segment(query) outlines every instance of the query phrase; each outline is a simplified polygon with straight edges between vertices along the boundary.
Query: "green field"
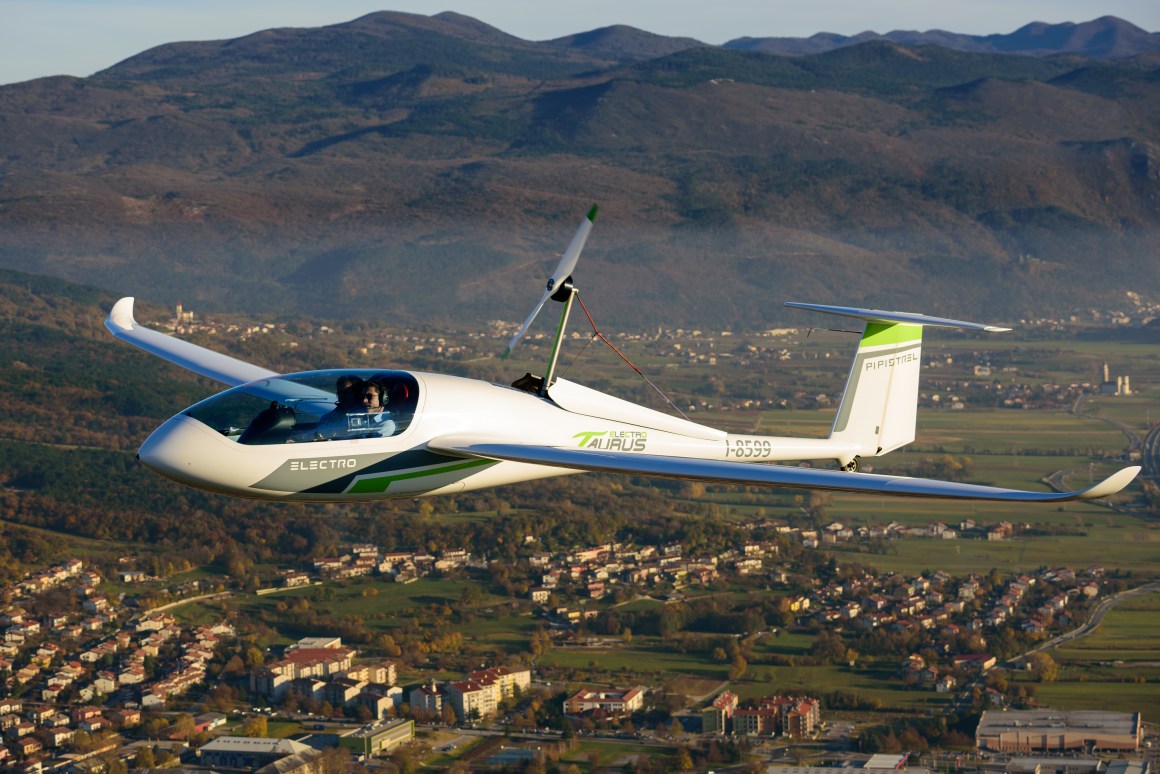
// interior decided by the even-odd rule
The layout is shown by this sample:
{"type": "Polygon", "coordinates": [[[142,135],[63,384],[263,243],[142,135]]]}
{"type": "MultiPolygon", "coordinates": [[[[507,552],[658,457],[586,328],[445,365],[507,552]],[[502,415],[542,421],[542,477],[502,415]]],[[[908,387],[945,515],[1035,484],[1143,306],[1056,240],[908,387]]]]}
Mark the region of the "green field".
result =
{"type": "Polygon", "coordinates": [[[754,698],[780,693],[798,693],[815,696],[820,696],[840,691],[853,693],[863,700],[876,701],[885,708],[919,711],[938,708],[949,703],[949,696],[932,691],[906,688],[897,678],[898,665],[895,660],[889,662],[860,664],[854,670],[845,665],[813,666],[779,666],[753,665],[743,680],[731,682],[729,689],[743,699],[754,698]]]}
{"type": "MultiPolygon", "coordinates": [[[[1097,662],[1128,662],[1129,667],[1134,664],[1160,667],[1160,591],[1134,596],[1123,601],[1107,613],[1097,628],[1089,635],[1052,651],[1052,655],[1061,663],[1082,665],[1097,662]]],[[[1139,669],[1132,669],[1132,675],[1139,674],[1139,669]]]]}
{"type": "Polygon", "coordinates": [[[1080,569],[1096,564],[1149,576],[1156,574],[1160,565],[1160,529],[1131,521],[1113,526],[1091,526],[1084,536],[1018,538],[1006,541],[907,539],[890,541],[885,548],[886,553],[872,554],[850,549],[835,549],[830,552],[842,559],[870,565],[879,570],[915,574],[940,569],[955,575],[985,572],[994,568],[1006,573],[1018,573],[1049,565],[1064,565],[1080,569]]]}
{"type": "Polygon", "coordinates": [[[1015,673],[1015,679],[1034,688],[1036,700],[1042,705],[1064,710],[1103,709],[1124,712],[1142,712],[1146,718],[1160,717],[1160,623],[1160,591],[1127,597],[1106,614],[1099,626],[1088,635],[1049,652],[1060,666],[1057,682],[1035,683],[1027,673],[1015,673]]]}
{"type": "Polygon", "coordinates": [[[642,643],[615,649],[578,647],[554,648],[541,656],[539,663],[546,666],[568,667],[579,670],[592,669],[605,673],[628,672],[650,674],[659,678],[683,675],[720,680],[727,679],[729,663],[715,661],[703,654],[682,654],[659,643],[642,643]]]}
{"type": "Polygon", "coordinates": [[[457,603],[469,582],[457,580],[423,579],[408,584],[388,582],[375,578],[366,577],[344,584],[327,583],[320,587],[299,587],[259,597],[245,597],[243,609],[273,609],[280,603],[291,604],[296,600],[305,599],[313,606],[317,606],[329,614],[339,616],[360,615],[372,620],[382,614],[398,615],[408,611],[415,611],[432,607],[450,606],[457,603]]]}
{"type": "MultiPolygon", "coordinates": [[[[1095,564],[1146,575],[1160,573],[1160,526],[1092,502],[1049,505],[897,499],[834,494],[827,517],[852,526],[890,523],[925,524],[941,521],[955,528],[966,517],[981,523],[1011,522],[1061,534],[1018,538],[1000,542],[905,539],[888,542],[885,554],[860,554],[855,546],[836,549],[836,555],[873,565],[880,570],[914,573],[939,568],[958,575],[995,568],[1014,573],[1053,563],[1081,567],[1095,564]]],[[[871,462],[879,472],[909,474],[926,458],[949,454],[972,460],[972,482],[1050,492],[1043,479],[1058,471],[1065,471],[1065,486],[1081,489],[1125,465],[1107,458],[1125,451],[1129,440],[1120,430],[1097,418],[1076,416],[1063,411],[964,410],[920,410],[918,437],[913,446],[871,462]]],[[[1128,503],[1138,495],[1137,483],[1113,500],[1128,503]]],[[[1138,403],[1123,412],[1125,417],[1142,407],[1138,403]]],[[[1105,399],[1102,406],[1120,399],[1105,399]]],[[[1137,425],[1145,425],[1142,412],[1137,425]]]]}
{"type": "Polygon", "coordinates": [[[586,739],[579,742],[575,748],[560,757],[561,768],[567,768],[571,765],[575,765],[584,773],[608,767],[621,767],[628,759],[638,756],[645,758],[668,758],[674,754],[673,749],[660,746],[586,739]]]}
{"type": "Polygon", "coordinates": [[[1043,706],[1061,710],[1088,710],[1095,709],[1131,713],[1140,712],[1146,720],[1160,717],[1160,690],[1155,682],[1144,683],[1116,682],[1111,683],[1062,681],[1053,683],[1035,683],[1035,699],[1043,706]]]}
{"type": "MultiPolygon", "coordinates": [[[[897,662],[892,659],[876,663],[870,660],[861,661],[854,670],[845,665],[774,665],[761,662],[771,656],[792,657],[808,654],[814,637],[805,633],[763,637],[754,648],[748,670],[742,679],[730,682],[728,688],[743,699],[760,697],[788,691],[819,695],[842,691],[852,692],[867,700],[877,700],[885,707],[918,710],[936,707],[947,702],[946,697],[930,691],[910,690],[897,681],[897,662]]],[[[540,657],[539,665],[568,667],[581,671],[591,670],[594,675],[615,675],[620,672],[642,673],[662,682],[681,675],[716,681],[728,681],[729,663],[715,660],[708,654],[700,653],[679,654],[658,640],[650,638],[622,648],[556,648],[540,657]]]]}

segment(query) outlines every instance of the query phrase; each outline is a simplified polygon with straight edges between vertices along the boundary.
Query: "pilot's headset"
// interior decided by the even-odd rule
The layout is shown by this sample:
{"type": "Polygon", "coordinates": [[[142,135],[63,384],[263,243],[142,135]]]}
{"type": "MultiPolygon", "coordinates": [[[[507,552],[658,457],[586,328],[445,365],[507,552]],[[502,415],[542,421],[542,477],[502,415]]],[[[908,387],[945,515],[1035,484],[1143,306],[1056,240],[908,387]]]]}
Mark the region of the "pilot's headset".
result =
{"type": "Polygon", "coordinates": [[[372,386],[377,389],[379,396],[379,404],[385,411],[389,405],[390,396],[386,385],[382,382],[376,379],[370,379],[363,382],[361,386],[363,391],[372,386]]]}

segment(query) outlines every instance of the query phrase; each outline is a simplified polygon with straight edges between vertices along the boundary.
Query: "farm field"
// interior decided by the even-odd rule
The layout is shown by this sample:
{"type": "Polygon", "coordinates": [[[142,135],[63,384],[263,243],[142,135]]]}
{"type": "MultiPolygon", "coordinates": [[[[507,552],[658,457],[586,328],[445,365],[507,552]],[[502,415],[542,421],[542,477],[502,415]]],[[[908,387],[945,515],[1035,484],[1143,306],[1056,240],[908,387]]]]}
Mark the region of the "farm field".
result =
{"type": "Polygon", "coordinates": [[[852,669],[844,665],[816,666],[776,666],[760,665],[752,666],[746,678],[730,683],[729,688],[742,699],[753,699],[777,693],[802,694],[814,696],[826,695],[839,691],[855,694],[860,700],[874,702],[882,707],[915,711],[935,709],[949,703],[948,696],[929,690],[908,689],[897,680],[898,664],[893,661],[877,663],[861,664],[852,669]]]}
{"type": "Polygon", "coordinates": [[[614,648],[557,647],[543,654],[537,663],[547,666],[567,667],[580,670],[597,669],[603,673],[614,673],[623,671],[642,672],[660,678],[684,675],[720,681],[727,679],[729,663],[716,661],[704,654],[682,654],[658,642],[643,643],[614,648]]]}
{"type": "Polygon", "coordinates": [[[1015,679],[1034,688],[1035,698],[1041,705],[1066,710],[1097,708],[1123,712],[1142,712],[1145,718],[1160,715],[1160,653],[1160,591],[1125,598],[1106,614],[1098,627],[1086,636],[1051,650],[1050,654],[1060,666],[1057,681],[1048,683],[1032,682],[1028,674],[1016,673],[1015,679]]]}
{"type": "Polygon", "coordinates": [[[668,758],[673,756],[674,749],[661,746],[611,741],[584,739],[578,743],[577,747],[561,756],[560,762],[564,768],[574,765],[583,772],[591,772],[612,767],[622,767],[634,758],[668,758]]]}
{"type": "Polygon", "coordinates": [[[1146,666],[1160,668],[1160,591],[1135,596],[1123,601],[1107,613],[1097,628],[1089,635],[1052,651],[1053,657],[1061,663],[1075,665],[1106,663],[1146,666]]]}
{"type": "Polygon", "coordinates": [[[871,565],[879,570],[914,574],[941,569],[955,575],[986,572],[993,568],[1008,573],[1022,572],[1049,565],[1061,565],[1081,568],[1100,563],[1107,568],[1152,575],[1160,568],[1160,529],[1133,522],[1121,525],[1091,527],[1085,536],[1029,537],[1003,541],[910,539],[894,540],[886,544],[884,553],[867,553],[851,548],[830,549],[832,554],[842,559],[871,565]]]}
{"type": "Polygon", "coordinates": [[[1041,706],[1062,710],[1096,709],[1130,713],[1140,712],[1145,719],[1160,717],[1160,692],[1154,680],[1147,683],[1078,681],[1060,681],[1052,683],[1034,683],[1035,698],[1041,706]]]}

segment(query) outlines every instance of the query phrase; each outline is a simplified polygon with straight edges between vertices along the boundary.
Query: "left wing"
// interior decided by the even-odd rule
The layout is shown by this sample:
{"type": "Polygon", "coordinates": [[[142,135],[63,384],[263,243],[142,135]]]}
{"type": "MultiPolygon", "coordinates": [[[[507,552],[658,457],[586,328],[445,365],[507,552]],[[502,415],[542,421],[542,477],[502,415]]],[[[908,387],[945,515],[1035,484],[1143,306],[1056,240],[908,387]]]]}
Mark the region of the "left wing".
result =
{"type": "Polygon", "coordinates": [[[710,482],[830,490],[856,493],[916,497],[1031,502],[1054,502],[1097,499],[1113,495],[1131,482],[1140,470],[1139,466],[1127,467],[1088,489],[1069,492],[1035,492],[917,478],[791,467],[779,465],[548,447],[498,442],[478,438],[444,437],[431,440],[428,445],[432,448],[474,457],[536,464],[562,468],[697,480],[710,482]]]}
{"type": "Polygon", "coordinates": [[[134,297],[127,297],[119,300],[111,310],[105,324],[114,336],[143,350],[200,375],[231,386],[235,386],[278,375],[278,373],[141,326],[135,321],[133,313],[134,297]]]}

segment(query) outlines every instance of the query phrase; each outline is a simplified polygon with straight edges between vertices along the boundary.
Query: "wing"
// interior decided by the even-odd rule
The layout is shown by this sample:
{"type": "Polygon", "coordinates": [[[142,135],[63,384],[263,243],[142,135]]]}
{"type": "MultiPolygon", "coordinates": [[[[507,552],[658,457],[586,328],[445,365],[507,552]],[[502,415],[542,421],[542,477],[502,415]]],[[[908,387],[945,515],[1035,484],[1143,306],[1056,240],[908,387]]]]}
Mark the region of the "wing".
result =
{"type": "Polygon", "coordinates": [[[459,437],[443,437],[428,442],[432,448],[474,457],[521,462],[570,469],[655,476],[723,483],[841,491],[855,493],[915,497],[1032,502],[1053,502],[1097,499],[1116,493],[1129,484],[1139,471],[1139,467],[1126,468],[1088,489],[1064,493],[1026,491],[925,479],[751,463],[534,446],[459,437]]]}
{"type": "Polygon", "coordinates": [[[231,386],[236,386],[259,379],[277,376],[277,373],[174,337],[143,327],[136,323],[133,313],[134,298],[126,297],[118,301],[113,307],[106,321],[106,326],[114,336],[152,354],[200,375],[231,386]]]}

